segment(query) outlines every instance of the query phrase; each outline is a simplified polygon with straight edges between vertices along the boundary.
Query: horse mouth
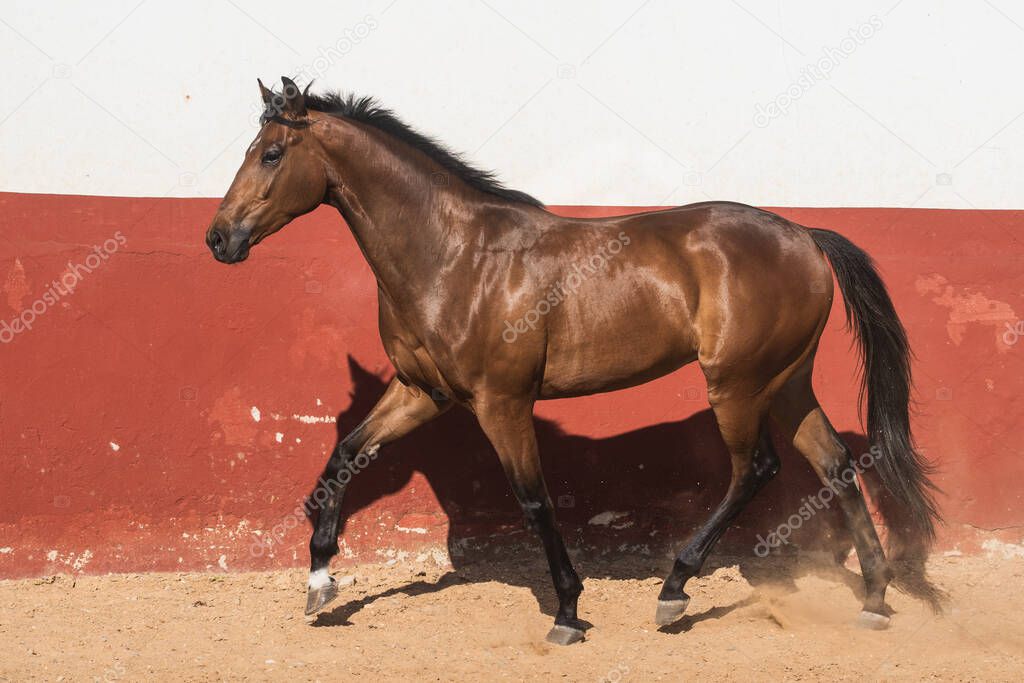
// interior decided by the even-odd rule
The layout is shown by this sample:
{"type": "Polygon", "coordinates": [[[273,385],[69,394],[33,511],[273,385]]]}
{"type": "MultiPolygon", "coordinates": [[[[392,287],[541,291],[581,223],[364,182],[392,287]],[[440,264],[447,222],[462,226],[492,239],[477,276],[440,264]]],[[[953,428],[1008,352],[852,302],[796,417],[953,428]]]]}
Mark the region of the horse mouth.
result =
{"type": "Polygon", "coordinates": [[[241,253],[230,257],[219,259],[218,260],[223,263],[228,264],[236,264],[244,262],[248,257],[249,253],[249,249],[244,249],[241,253]]]}
{"type": "Polygon", "coordinates": [[[213,255],[216,261],[226,264],[237,264],[243,262],[248,258],[250,251],[250,247],[248,243],[244,243],[232,253],[220,253],[214,252],[213,255]]]}

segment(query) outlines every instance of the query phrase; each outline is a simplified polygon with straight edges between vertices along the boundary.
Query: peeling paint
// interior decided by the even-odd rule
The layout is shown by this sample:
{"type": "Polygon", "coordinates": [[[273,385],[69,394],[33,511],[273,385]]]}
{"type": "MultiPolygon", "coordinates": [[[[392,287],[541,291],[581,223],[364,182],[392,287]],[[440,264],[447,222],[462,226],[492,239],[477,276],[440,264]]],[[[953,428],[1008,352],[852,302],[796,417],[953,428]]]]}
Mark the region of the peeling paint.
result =
{"type": "Polygon", "coordinates": [[[336,416],[330,415],[323,415],[301,414],[295,413],[290,416],[274,412],[270,412],[268,418],[278,421],[286,421],[290,419],[305,424],[318,424],[335,423],[337,420],[336,416]]]}
{"type": "Polygon", "coordinates": [[[618,551],[622,553],[626,553],[646,555],[651,555],[651,548],[646,544],[631,545],[627,544],[623,544],[618,547],[618,551]]]}
{"type": "Polygon", "coordinates": [[[261,413],[257,406],[252,406],[250,410],[250,415],[251,413],[252,419],[256,422],[261,422],[261,413]]]}
{"type": "Polygon", "coordinates": [[[438,567],[446,567],[451,566],[451,560],[447,551],[439,548],[435,548],[431,550],[432,559],[438,567]]]}
{"type": "Polygon", "coordinates": [[[1011,543],[1007,543],[994,539],[990,539],[982,542],[982,548],[989,553],[990,556],[1000,556],[1004,559],[1009,559],[1024,558],[1024,545],[1011,543]]]}
{"type": "Polygon", "coordinates": [[[612,522],[627,516],[630,513],[623,512],[605,511],[594,516],[588,521],[588,525],[607,526],[612,522]]]}
{"type": "Polygon", "coordinates": [[[82,554],[73,560],[72,565],[72,569],[76,571],[80,571],[86,567],[93,557],[93,554],[91,550],[86,549],[82,554]]]}
{"type": "Polygon", "coordinates": [[[120,445],[115,442],[111,441],[110,440],[109,445],[112,451],[117,452],[120,450],[120,445]]]}
{"type": "Polygon", "coordinates": [[[208,418],[211,426],[215,426],[214,435],[228,445],[252,445],[260,431],[253,424],[250,406],[244,401],[239,387],[233,387],[215,400],[208,418]]]}
{"type": "Polygon", "coordinates": [[[950,284],[944,276],[937,274],[918,277],[915,284],[918,293],[924,296],[930,296],[933,303],[950,309],[946,324],[947,334],[952,342],[958,346],[962,343],[969,323],[974,323],[995,328],[994,334],[996,347],[999,352],[1006,352],[1011,347],[1002,339],[1008,326],[1015,326],[1019,319],[1010,305],[1006,302],[988,298],[979,292],[968,291],[968,287],[956,287],[950,284]]]}
{"type": "Polygon", "coordinates": [[[307,415],[293,414],[291,418],[305,424],[334,423],[338,420],[336,417],[331,415],[325,416],[307,415]]]}
{"type": "Polygon", "coordinates": [[[19,258],[15,258],[14,264],[8,272],[3,288],[6,295],[7,303],[13,311],[19,311],[23,308],[22,304],[25,297],[29,294],[30,290],[25,274],[23,265],[19,258]]]}

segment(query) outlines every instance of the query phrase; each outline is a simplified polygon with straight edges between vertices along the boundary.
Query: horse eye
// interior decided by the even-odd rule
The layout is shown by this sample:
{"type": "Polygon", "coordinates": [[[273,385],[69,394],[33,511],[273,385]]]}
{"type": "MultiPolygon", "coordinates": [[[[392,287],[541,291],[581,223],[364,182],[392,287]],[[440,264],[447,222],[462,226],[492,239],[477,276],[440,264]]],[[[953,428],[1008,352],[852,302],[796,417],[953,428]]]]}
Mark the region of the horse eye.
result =
{"type": "Polygon", "coordinates": [[[264,152],[260,162],[266,165],[272,165],[278,162],[283,155],[282,149],[272,148],[264,152]]]}

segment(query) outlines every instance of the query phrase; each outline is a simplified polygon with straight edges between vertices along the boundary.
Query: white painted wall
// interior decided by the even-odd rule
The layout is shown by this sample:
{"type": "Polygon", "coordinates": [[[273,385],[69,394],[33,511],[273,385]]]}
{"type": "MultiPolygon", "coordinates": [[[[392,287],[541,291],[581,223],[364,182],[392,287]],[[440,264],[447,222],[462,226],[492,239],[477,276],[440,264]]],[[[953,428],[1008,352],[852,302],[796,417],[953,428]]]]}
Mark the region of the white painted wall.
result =
{"type": "Polygon", "coordinates": [[[1024,92],[1018,67],[1024,63],[1024,3],[1007,0],[736,0],[562,2],[369,0],[363,1],[119,0],[94,3],[5,0],[0,5],[0,55],[5,73],[0,99],[0,191],[159,196],[222,196],[255,130],[256,77],[315,76],[320,86],[376,94],[403,117],[499,173],[509,183],[553,204],[679,204],[711,197],[778,206],[887,206],[1024,208],[1024,92]],[[771,119],[765,107],[790,89],[794,96],[785,113],[771,119]],[[831,70],[828,76],[805,76],[808,64],[831,70]]]}

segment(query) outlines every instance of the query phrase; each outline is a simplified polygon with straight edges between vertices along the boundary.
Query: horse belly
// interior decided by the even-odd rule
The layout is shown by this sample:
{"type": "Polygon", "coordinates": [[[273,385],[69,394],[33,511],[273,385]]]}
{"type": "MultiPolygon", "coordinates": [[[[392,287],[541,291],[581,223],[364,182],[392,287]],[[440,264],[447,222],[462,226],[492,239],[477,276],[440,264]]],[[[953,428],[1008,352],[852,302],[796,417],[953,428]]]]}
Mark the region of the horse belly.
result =
{"type": "Polygon", "coordinates": [[[678,299],[644,288],[632,288],[629,297],[599,296],[592,300],[569,303],[548,325],[548,344],[541,394],[541,398],[562,398],[611,391],[644,383],[669,373],[697,358],[697,344],[687,309],[678,299]]]}
{"type": "Polygon", "coordinates": [[[649,359],[645,362],[633,362],[624,364],[617,360],[603,362],[599,359],[592,359],[581,364],[575,360],[564,362],[548,363],[540,398],[545,399],[568,398],[618,390],[642,384],[670,373],[697,359],[697,353],[692,351],[688,353],[668,353],[659,358],[649,359]]]}

